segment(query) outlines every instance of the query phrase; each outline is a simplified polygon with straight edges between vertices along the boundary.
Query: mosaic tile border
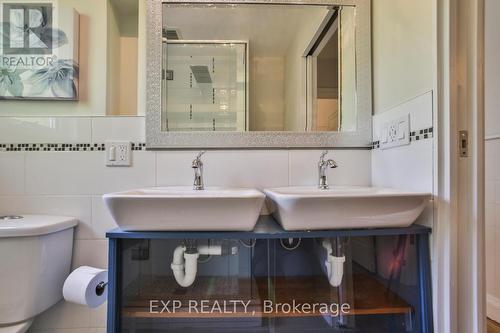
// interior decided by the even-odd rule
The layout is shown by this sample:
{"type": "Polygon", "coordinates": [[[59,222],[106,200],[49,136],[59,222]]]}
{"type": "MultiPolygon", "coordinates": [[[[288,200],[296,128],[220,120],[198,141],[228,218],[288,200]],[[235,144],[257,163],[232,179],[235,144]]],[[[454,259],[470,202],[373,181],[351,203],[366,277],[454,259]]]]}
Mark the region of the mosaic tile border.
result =
{"type": "MultiPolygon", "coordinates": [[[[32,151],[37,152],[72,152],[95,151],[105,151],[105,143],[55,143],[57,144],[49,143],[33,143],[11,144],[7,143],[1,144],[0,142],[0,152],[32,151]]],[[[146,150],[146,143],[131,143],[132,151],[139,151],[146,150]]]]}
{"type": "MultiPolygon", "coordinates": [[[[41,152],[72,152],[95,151],[105,151],[105,143],[23,143],[19,144],[11,143],[0,143],[0,152],[32,151],[41,152]]],[[[423,129],[416,131],[410,132],[410,142],[418,141],[433,138],[434,136],[434,131],[433,126],[429,128],[423,129]]],[[[146,143],[140,142],[134,142],[130,145],[132,146],[132,151],[146,151],[146,143]]],[[[372,143],[372,149],[380,149],[380,141],[376,141],[372,143]]]]}
{"type": "Polygon", "coordinates": [[[431,128],[422,129],[418,131],[411,132],[410,135],[410,142],[417,141],[425,139],[433,138],[434,136],[434,131],[433,127],[429,127],[431,128]]]}
{"type": "MultiPolygon", "coordinates": [[[[410,142],[419,141],[432,138],[434,137],[434,131],[433,127],[429,127],[431,128],[428,128],[410,132],[410,142]]],[[[380,147],[380,141],[374,141],[372,144],[372,149],[379,149],[380,147]]]]}

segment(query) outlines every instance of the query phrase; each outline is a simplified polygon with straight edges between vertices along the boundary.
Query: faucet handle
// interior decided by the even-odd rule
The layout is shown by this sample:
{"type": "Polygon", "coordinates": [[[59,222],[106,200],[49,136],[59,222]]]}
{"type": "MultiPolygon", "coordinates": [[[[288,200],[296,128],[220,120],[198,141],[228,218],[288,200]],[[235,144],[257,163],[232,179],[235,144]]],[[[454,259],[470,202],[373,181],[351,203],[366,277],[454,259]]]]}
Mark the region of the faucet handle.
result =
{"type": "Polygon", "coordinates": [[[201,158],[205,153],[205,151],[200,151],[196,157],[193,161],[192,163],[192,167],[193,169],[197,169],[202,167],[203,163],[201,160],[201,158]]]}
{"type": "Polygon", "coordinates": [[[196,160],[198,160],[207,152],[205,151],[200,151],[196,157],[196,160]]]}
{"type": "Polygon", "coordinates": [[[334,168],[338,168],[338,166],[337,162],[331,159],[330,158],[327,162],[328,166],[333,169],[334,168]]]}
{"type": "Polygon", "coordinates": [[[320,160],[324,160],[324,159],[329,152],[328,150],[324,150],[321,154],[320,156],[320,160]]]}

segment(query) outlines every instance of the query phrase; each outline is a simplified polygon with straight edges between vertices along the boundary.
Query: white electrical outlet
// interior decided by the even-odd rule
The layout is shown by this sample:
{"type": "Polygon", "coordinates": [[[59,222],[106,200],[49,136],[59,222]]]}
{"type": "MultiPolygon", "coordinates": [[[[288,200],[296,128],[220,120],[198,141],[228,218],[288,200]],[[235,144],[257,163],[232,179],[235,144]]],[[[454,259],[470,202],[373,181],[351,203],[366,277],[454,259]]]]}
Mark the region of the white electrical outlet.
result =
{"type": "Polygon", "coordinates": [[[127,141],[108,141],[105,143],[106,151],[106,166],[131,166],[131,153],[132,151],[131,146],[131,142],[127,141]]]}
{"type": "Polygon", "coordinates": [[[409,114],[384,124],[382,133],[382,137],[380,141],[380,145],[381,149],[387,149],[406,145],[410,145],[410,118],[409,114]]]}

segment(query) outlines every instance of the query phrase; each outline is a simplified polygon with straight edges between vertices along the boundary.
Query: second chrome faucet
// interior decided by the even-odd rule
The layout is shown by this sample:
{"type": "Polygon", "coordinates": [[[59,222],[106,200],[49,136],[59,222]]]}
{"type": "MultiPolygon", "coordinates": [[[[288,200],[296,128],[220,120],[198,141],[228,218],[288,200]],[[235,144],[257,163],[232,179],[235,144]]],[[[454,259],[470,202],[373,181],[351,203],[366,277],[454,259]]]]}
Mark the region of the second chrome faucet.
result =
{"type": "Polygon", "coordinates": [[[332,159],[330,159],[326,160],[325,158],[328,153],[328,151],[323,151],[320,157],[320,159],[318,163],[318,171],[319,177],[318,188],[324,190],[329,189],[328,179],[327,176],[327,172],[326,172],[328,168],[337,168],[338,166],[336,162],[332,159]]]}
{"type": "Polygon", "coordinates": [[[196,190],[204,190],[203,169],[203,163],[201,159],[201,158],[205,153],[205,151],[201,151],[192,162],[192,167],[194,170],[195,176],[193,185],[193,189],[196,190]]]}

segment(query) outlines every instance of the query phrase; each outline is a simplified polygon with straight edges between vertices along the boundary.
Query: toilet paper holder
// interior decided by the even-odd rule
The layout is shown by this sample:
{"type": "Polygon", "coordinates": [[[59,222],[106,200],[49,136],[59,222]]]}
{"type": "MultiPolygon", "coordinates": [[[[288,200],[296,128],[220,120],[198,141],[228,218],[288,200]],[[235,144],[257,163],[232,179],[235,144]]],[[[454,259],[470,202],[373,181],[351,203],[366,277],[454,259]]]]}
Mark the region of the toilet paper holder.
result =
{"type": "Polygon", "coordinates": [[[105,302],[107,298],[106,290],[108,285],[108,271],[88,266],[82,266],[77,268],[72,272],[69,275],[66,279],[63,286],[63,296],[66,301],[73,303],[95,308],[99,306],[105,302]]]}
{"type": "Polygon", "coordinates": [[[105,291],[108,284],[108,282],[101,281],[97,286],[96,285],[95,292],[97,296],[101,296],[105,291]]]}

